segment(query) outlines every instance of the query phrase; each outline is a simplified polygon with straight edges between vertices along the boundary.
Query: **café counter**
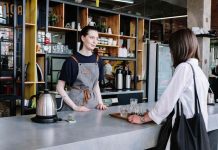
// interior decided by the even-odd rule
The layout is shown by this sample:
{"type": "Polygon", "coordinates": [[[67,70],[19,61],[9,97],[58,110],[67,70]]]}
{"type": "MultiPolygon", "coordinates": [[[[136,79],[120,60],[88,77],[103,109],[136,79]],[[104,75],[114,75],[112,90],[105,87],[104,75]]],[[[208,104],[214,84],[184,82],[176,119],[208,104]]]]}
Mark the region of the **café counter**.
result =
{"type": "MultiPolygon", "coordinates": [[[[113,150],[117,149],[124,150],[141,150],[150,148],[155,146],[158,134],[161,126],[151,123],[141,125],[131,124],[124,120],[114,118],[109,115],[110,113],[114,113],[119,111],[119,106],[114,106],[105,111],[93,110],[89,112],[85,112],[63,111],[58,113],[58,117],[63,119],[63,121],[59,121],[56,123],[45,124],[35,123],[30,120],[35,115],[20,116],[0,118],[0,145],[1,149],[6,150],[10,150],[14,149],[19,150],[27,149],[29,150],[33,149],[48,150],[67,150],[71,149],[76,150],[103,150],[113,150]],[[70,123],[64,120],[68,119],[69,114],[75,118],[76,123],[70,123]]],[[[218,103],[214,106],[208,106],[209,110],[209,131],[218,129],[218,103]]],[[[145,103],[145,107],[150,108],[152,105],[145,103]]]]}

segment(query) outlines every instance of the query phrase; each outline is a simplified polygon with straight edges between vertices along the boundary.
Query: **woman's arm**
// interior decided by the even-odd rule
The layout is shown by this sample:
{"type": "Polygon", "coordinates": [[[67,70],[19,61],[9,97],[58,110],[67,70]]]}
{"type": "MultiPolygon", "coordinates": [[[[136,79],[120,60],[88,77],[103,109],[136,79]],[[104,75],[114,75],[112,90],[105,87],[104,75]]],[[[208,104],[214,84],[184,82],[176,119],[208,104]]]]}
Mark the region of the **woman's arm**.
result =
{"type": "Polygon", "coordinates": [[[96,105],[97,109],[103,110],[107,109],[107,106],[104,105],[102,99],[100,91],[99,82],[97,82],[94,88],[94,92],[98,101],[98,105],[97,106],[96,105]]]}
{"type": "Polygon", "coordinates": [[[89,109],[83,106],[77,106],[70,98],[67,93],[64,89],[65,85],[65,81],[61,80],[58,80],[58,83],[56,88],[57,92],[61,95],[67,105],[71,107],[73,110],[78,111],[89,111],[89,109]]]}

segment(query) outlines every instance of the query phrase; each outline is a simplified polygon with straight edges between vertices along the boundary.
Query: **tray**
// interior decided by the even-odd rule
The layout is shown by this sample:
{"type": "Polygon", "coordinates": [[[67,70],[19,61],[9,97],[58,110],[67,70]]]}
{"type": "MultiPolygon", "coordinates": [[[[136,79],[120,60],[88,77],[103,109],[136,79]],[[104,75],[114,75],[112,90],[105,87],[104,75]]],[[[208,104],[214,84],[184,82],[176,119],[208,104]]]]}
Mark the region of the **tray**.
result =
{"type": "Polygon", "coordinates": [[[127,122],[128,118],[128,115],[127,117],[123,117],[119,114],[121,113],[110,113],[112,114],[108,114],[111,116],[119,119],[126,120],[127,122]]]}

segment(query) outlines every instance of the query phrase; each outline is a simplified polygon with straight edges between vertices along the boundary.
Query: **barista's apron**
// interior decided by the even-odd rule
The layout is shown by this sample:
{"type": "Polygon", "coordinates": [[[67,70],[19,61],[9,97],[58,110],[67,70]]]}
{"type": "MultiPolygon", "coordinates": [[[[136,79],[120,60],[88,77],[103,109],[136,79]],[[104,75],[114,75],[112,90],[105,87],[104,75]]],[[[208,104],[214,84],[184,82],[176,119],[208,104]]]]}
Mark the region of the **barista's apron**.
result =
{"type": "MultiPolygon", "coordinates": [[[[77,78],[73,84],[70,88],[69,96],[77,106],[85,106],[88,108],[92,109],[96,107],[98,103],[98,101],[95,94],[93,90],[95,85],[97,84],[99,75],[98,59],[98,55],[97,58],[96,63],[79,63],[77,59],[75,57],[71,56],[78,64],[78,73],[77,78]]],[[[64,104],[62,110],[72,110],[68,105],[64,104]]]]}

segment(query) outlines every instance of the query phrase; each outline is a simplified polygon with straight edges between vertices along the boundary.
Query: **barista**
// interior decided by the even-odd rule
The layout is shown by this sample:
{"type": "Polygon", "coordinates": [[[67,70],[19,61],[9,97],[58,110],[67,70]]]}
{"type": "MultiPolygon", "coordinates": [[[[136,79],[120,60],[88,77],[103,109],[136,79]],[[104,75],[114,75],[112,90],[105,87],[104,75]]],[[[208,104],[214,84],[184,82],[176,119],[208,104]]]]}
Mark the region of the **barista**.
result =
{"type": "Polygon", "coordinates": [[[72,109],[76,111],[88,111],[91,109],[96,108],[104,111],[107,107],[103,104],[99,86],[99,80],[101,80],[103,73],[103,64],[101,59],[96,55],[92,53],[98,42],[98,32],[95,27],[91,26],[85,26],[81,31],[81,40],[80,51],[73,55],[64,62],[59,79],[57,86],[57,90],[64,100],[65,103],[62,109],[67,110],[72,109]],[[66,83],[70,88],[69,97],[64,89],[66,83]]]}

